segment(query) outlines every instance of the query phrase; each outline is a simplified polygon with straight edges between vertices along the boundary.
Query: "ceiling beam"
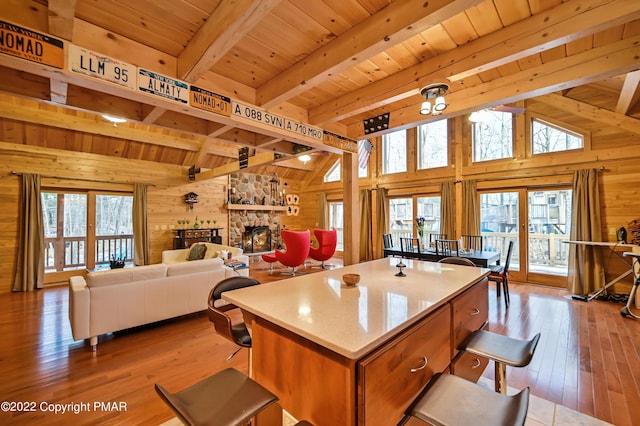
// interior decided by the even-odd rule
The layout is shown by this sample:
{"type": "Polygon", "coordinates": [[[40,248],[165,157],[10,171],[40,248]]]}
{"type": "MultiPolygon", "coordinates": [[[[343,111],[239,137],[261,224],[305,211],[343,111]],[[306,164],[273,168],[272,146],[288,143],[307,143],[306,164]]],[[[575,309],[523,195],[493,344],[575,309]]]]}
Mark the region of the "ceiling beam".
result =
{"type": "Polygon", "coordinates": [[[638,103],[640,100],[640,70],[639,70],[626,74],[622,90],[621,91],[615,111],[621,114],[629,114],[638,103]]]}
{"type": "MultiPolygon", "coordinates": [[[[448,107],[444,114],[437,116],[421,116],[419,110],[420,101],[417,96],[416,104],[407,107],[403,106],[390,111],[389,129],[400,129],[465,114],[480,109],[518,101],[597,81],[636,70],[639,66],[638,61],[640,54],[640,36],[634,36],[604,45],[563,58],[484,83],[447,94],[448,107]],[[585,74],[583,70],[589,70],[589,74],[585,74]]],[[[349,126],[348,136],[356,139],[364,136],[363,123],[355,123],[349,126]]],[[[366,137],[376,136],[385,132],[377,132],[366,137]]]]}
{"type": "Polygon", "coordinates": [[[233,162],[196,174],[196,181],[208,180],[217,177],[223,176],[240,171],[245,172],[251,169],[273,163],[275,159],[275,154],[272,152],[261,152],[249,157],[247,166],[243,168],[240,167],[240,162],[238,161],[233,162]]]}
{"type": "Polygon", "coordinates": [[[640,12],[635,4],[626,0],[571,0],[555,7],[468,43],[342,96],[309,110],[309,123],[316,125],[330,121],[341,120],[418,94],[421,87],[438,80],[456,81],[467,77],[472,74],[488,70],[496,67],[566,43],[607,28],[640,18],[640,12]]]}
{"type": "Polygon", "coordinates": [[[405,0],[393,2],[365,20],[351,28],[305,57],[258,88],[256,92],[256,103],[266,109],[281,103],[325,81],[331,76],[339,73],[366,59],[383,52],[390,47],[406,40],[448,19],[481,2],[481,0],[405,0]]]}
{"type": "Polygon", "coordinates": [[[228,5],[224,2],[220,3],[178,57],[177,66],[178,77],[192,84],[208,71],[240,40],[266,17],[281,0],[235,0],[228,5]]]}
{"type": "Polygon", "coordinates": [[[602,123],[608,126],[631,132],[636,134],[640,134],[640,120],[633,118],[621,113],[615,112],[572,99],[555,94],[549,94],[537,97],[536,100],[542,102],[575,115],[588,119],[592,121],[602,123]]]}
{"type": "MultiPolygon", "coordinates": [[[[48,20],[49,32],[53,35],[67,40],[71,40],[73,35],[73,29],[76,6],[76,0],[48,0],[48,20]]],[[[67,104],[67,93],[68,85],[64,82],[51,77],[50,82],[50,97],[52,101],[61,104],[67,104]]]]}

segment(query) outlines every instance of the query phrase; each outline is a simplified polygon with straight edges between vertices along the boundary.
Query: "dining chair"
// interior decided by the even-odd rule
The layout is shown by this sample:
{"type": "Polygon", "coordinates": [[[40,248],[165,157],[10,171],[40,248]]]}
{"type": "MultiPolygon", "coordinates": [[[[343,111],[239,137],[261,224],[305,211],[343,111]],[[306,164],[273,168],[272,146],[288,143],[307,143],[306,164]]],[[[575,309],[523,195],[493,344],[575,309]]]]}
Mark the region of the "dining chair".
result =
{"type": "Polygon", "coordinates": [[[514,241],[509,241],[508,249],[506,258],[504,266],[500,265],[490,265],[491,272],[488,278],[489,281],[496,282],[496,293],[497,297],[500,297],[501,291],[501,286],[504,291],[505,308],[509,308],[510,303],[510,299],[508,285],[508,272],[513,249],[514,241]]]}
{"type": "Polygon", "coordinates": [[[453,264],[461,265],[466,266],[471,266],[475,267],[476,265],[470,260],[466,258],[458,257],[446,257],[439,260],[438,263],[453,264]]]}
{"type": "Polygon", "coordinates": [[[385,249],[389,249],[393,247],[392,235],[390,234],[383,234],[383,244],[385,249]]]}
{"type": "Polygon", "coordinates": [[[401,251],[402,255],[406,257],[415,257],[411,254],[419,254],[420,252],[419,239],[417,238],[401,237],[400,239],[401,251]]]}
{"type": "Polygon", "coordinates": [[[458,240],[449,240],[443,239],[441,240],[436,240],[436,255],[449,256],[454,256],[459,257],[458,240]]]}
{"type": "Polygon", "coordinates": [[[430,234],[429,237],[429,244],[434,243],[435,245],[435,241],[438,240],[446,240],[448,239],[448,235],[446,234],[430,234]]]}
{"type": "Polygon", "coordinates": [[[472,249],[476,251],[483,251],[483,237],[479,235],[462,235],[462,241],[464,245],[463,247],[468,250],[472,249]]]}

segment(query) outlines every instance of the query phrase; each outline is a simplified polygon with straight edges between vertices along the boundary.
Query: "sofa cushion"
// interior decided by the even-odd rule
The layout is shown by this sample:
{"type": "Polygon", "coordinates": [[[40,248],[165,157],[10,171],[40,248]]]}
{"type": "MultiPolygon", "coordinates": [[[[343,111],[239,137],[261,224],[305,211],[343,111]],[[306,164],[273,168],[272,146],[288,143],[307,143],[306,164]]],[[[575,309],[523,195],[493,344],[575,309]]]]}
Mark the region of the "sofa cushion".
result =
{"type": "Polygon", "coordinates": [[[97,287],[125,283],[133,281],[133,268],[124,268],[118,269],[90,272],[87,274],[87,285],[90,287],[97,287]]]}
{"type": "Polygon", "coordinates": [[[162,278],[166,277],[167,271],[167,266],[163,264],[154,264],[150,265],[139,266],[132,268],[133,280],[135,281],[148,280],[153,279],[162,278]]]}
{"type": "Polygon", "coordinates": [[[207,250],[207,246],[204,244],[193,244],[190,249],[189,254],[187,258],[188,261],[199,260],[203,259],[207,250]]]}
{"type": "Polygon", "coordinates": [[[181,275],[200,272],[204,272],[217,269],[221,269],[225,266],[221,258],[215,258],[213,259],[204,259],[195,261],[170,264],[167,267],[167,276],[172,276],[181,275]]]}

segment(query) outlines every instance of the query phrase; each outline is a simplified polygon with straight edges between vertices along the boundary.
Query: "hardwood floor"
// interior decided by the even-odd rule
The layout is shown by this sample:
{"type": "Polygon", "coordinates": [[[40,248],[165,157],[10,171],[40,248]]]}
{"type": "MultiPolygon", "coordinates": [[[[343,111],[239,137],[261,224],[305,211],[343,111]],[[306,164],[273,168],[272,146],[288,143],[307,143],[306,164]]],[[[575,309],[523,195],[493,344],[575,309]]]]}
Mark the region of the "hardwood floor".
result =
{"type": "MultiPolygon", "coordinates": [[[[100,338],[97,355],[93,356],[86,342],[73,342],[68,319],[68,299],[66,286],[33,292],[0,295],[0,331],[3,342],[0,351],[0,391],[4,401],[35,402],[35,412],[1,412],[1,424],[132,424],[159,425],[174,416],[156,394],[152,384],[159,382],[172,391],[179,390],[229,365],[247,373],[247,350],[240,351],[228,364],[225,359],[236,347],[215,334],[205,312],[100,338]],[[84,409],[79,413],[53,414],[54,406],[84,409]],[[94,407],[94,403],[116,403],[114,407],[94,407]]],[[[583,302],[566,299],[564,290],[524,284],[511,283],[511,309],[505,310],[503,302],[495,297],[495,286],[490,285],[490,329],[513,337],[526,338],[541,330],[542,337],[532,362],[527,368],[508,368],[508,384],[516,388],[530,386],[532,394],[620,426],[640,424],[640,321],[622,318],[619,313],[621,305],[602,301],[583,302]]],[[[266,265],[254,263],[250,274],[263,282],[281,278],[281,275],[256,270],[266,265]]],[[[494,378],[491,364],[484,377],[494,378]]]]}

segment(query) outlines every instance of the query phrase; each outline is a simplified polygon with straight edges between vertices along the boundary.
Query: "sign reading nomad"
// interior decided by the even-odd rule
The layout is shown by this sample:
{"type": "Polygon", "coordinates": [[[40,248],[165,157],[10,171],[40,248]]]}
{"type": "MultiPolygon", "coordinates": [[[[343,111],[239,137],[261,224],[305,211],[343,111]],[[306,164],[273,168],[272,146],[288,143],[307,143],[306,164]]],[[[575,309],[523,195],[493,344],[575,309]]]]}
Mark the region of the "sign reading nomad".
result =
{"type": "Polygon", "coordinates": [[[63,41],[4,21],[0,21],[0,52],[9,55],[34,62],[62,69],[64,66],[64,46],[63,41]]]}
{"type": "Polygon", "coordinates": [[[134,90],[136,89],[136,66],[105,56],[99,54],[72,44],[68,44],[68,68],[73,72],[116,84],[134,90]]]}
{"type": "Polygon", "coordinates": [[[323,135],[323,143],[328,146],[334,147],[342,150],[351,152],[356,153],[358,152],[358,144],[356,140],[343,136],[324,130],[323,135]]]}
{"type": "Polygon", "coordinates": [[[229,117],[231,113],[231,99],[225,96],[191,85],[190,90],[190,106],[207,111],[223,115],[229,117]]]}
{"type": "Polygon", "coordinates": [[[321,141],[323,140],[323,130],[319,128],[295,121],[288,118],[276,115],[253,106],[234,101],[232,101],[232,115],[244,118],[293,133],[309,137],[321,141]]]}
{"type": "Polygon", "coordinates": [[[165,98],[180,103],[185,104],[189,104],[189,87],[188,83],[168,77],[162,75],[145,69],[139,68],[138,71],[138,89],[141,91],[165,98]]]}

